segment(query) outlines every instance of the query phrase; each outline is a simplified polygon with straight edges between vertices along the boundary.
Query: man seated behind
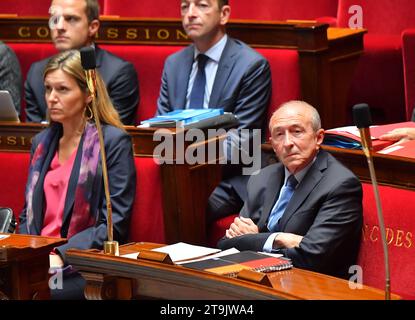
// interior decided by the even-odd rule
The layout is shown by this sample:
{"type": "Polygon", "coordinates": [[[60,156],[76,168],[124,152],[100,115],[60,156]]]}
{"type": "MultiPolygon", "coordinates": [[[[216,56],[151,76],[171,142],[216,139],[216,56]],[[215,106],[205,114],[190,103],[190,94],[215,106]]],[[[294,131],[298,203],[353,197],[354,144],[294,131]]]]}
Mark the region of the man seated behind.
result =
{"type": "MultiPolygon", "coordinates": [[[[183,27],[193,44],[168,57],[164,67],[158,105],[157,114],[161,115],[176,109],[217,108],[223,108],[225,112],[232,112],[239,118],[239,129],[258,129],[265,136],[266,119],[267,109],[271,92],[271,74],[268,61],[260,54],[242,42],[227,36],[226,31],[226,25],[230,17],[231,9],[228,0],[181,0],[181,14],[183,27]]],[[[208,200],[207,216],[209,221],[213,221],[221,217],[239,212],[243,204],[246,193],[246,183],[249,177],[241,175],[241,168],[237,165],[224,166],[223,179],[208,200]]],[[[230,151],[239,141],[233,141],[229,136],[230,151]]],[[[228,151],[228,156],[233,152],[228,151]]]]}
{"type": "Polygon", "coordinates": [[[347,277],[350,265],[355,264],[361,239],[362,219],[362,190],[360,182],[356,176],[325,151],[320,149],[324,134],[317,110],[305,102],[299,101],[291,101],[282,105],[271,117],[269,126],[271,134],[270,141],[276,155],[281,162],[264,168],[258,174],[251,177],[248,184],[248,197],[241,212],[228,229],[224,238],[219,241],[218,246],[222,249],[234,247],[240,250],[250,250],[272,252],[276,251],[291,259],[294,266],[339,277],[347,277]]]}
{"type": "MultiPolygon", "coordinates": [[[[134,125],[139,98],[139,92],[137,74],[132,64],[98,47],[94,42],[100,26],[99,17],[99,5],[97,0],[52,0],[50,12],[51,16],[49,26],[51,30],[51,35],[55,48],[60,52],[73,49],[79,49],[85,46],[95,46],[97,68],[105,83],[111,100],[119,115],[124,125],[134,125]]],[[[49,58],[33,63],[28,73],[25,85],[26,117],[28,122],[38,122],[45,121],[47,108],[45,100],[45,90],[43,82],[43,72],[49,58]]]]}

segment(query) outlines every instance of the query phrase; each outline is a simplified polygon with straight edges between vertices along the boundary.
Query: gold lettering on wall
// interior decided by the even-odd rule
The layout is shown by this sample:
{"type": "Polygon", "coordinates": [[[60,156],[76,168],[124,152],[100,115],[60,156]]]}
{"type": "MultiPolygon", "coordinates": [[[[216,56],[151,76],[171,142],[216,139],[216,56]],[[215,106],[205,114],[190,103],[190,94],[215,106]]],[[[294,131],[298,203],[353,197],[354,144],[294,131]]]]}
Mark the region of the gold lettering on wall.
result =
{"type": "Polygon", "coordinates": [[[404,246],[403,245],[402,238],[404,234],[405,233],[401,230],[397,230],[396,235],[396,237],[395,246],[400,247],[404,246]]]}
{"type": "Polygon", "coordinates": [[[126,34],[126,38],[130,40],[133,40],[138,38],[137,29],[135,29],[129,28],[128,30],[127,28],[126,34]]]}
{"type": "Polygon", "coordinates": [[[389,228],[386,228],[386,236],[387,244],[390,245],[393,241],[394,237],[393,230],[389,228]]]}
{"type": "Polygon", "coordinates": [[[114,28],[108,28],[107,33],[107,37],[110,39],[115,39],[119,37],[118,29],[114,28]]]}
{"type": "Polygon", "coordinates": [[[404,247],[407,248],[411,248],[412,246],[412,236],[413,236],[411,232],[407,232],[405,236],[405,240],[406,240],[404,244],[404,247]]]}
{"type": "Polygon", "coordinates": [[[7,145],[11,145],[13,146],[17,145],[17,137],[15,136],[7,136],[7,145]]]}
{"type": "MultiPolygon", "coordinates": [[[[399,247],[410,248],[414,245],[412,243],[413,233],[404,230],[398,229],[386,228],[386,236],[387,244],[391,246],[401,248],[399,247]]],[[[367,241],[376,242],[381,239],[380,231],[379,227],[375,225],[376,226],[369,226],[368,224],[364,224],[362,229],[363,237],[363,241],[367,241]]]]}
{"type": "Polygon", "coordinates": [[[39,27],[36,31],[37,36],[40,38],[48,38],[49,36],[49,29],[45,27],[39,27]]]}
{"type": "Polygon", "coordinates": [[[25,136],[20,136],[20,145],[22,146],[26,146],[26,141],[27,141],[25,136]]]}
{"type": "Polygon", "coordinates": [[[159,29],[157,33],[157,38],[161,40],[165,40],[169,38],[170,36],[170,34],[168,30],[164,29],[159,29]]]}
{"type": "Polygon", "coordinates": [[[23,38],[27,38],[31,36],[30,30],[29,27],[21,27],[18,29],[18,33],[19,37],[23,38]]]}
{"type": "Polygon", "coordinates": [[[176,29],[176,39],[179,40],[188,40],[188,37],[186,33],[179,29],[176,29]]]}
{"type": "Polygon", "coordinates": [[[376,242],[378,239],[377,232],[378,234],[379,228],[376,226],[374,226],[371,231],[370,234],[370,239],[372,242],[376,242]],[[376,236],[375,234],[376,232],[376,236]]]}
{"type": "Polygon", "coordinates": [[[150,40],[150,31],[147,27],[145,30],[144,28],[145,34],[145,38],[146,40],[150,40]]]}

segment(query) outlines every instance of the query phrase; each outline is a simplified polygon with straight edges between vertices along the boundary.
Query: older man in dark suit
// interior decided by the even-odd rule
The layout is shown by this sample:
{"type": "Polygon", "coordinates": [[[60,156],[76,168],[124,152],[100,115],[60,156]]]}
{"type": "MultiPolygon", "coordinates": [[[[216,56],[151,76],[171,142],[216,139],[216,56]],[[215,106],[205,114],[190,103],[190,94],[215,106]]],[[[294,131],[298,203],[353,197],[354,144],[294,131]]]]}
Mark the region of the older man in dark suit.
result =
{"type": "MultiPolygon", "coordinates": [[[[225,112],[233,112],[240,120],[239,129],[261,129],[263,137],[265,128],[267,111],[271,90],[271,77],[269,65],[265,58],[242,42],[226,36],[225,27],[230,15],[230,7],[227,0],[181,0],[181,6],[182,24],[188,36],[193,41],[192,45],[168,57],[165,63],[160,93],[158,101],[158,115],[177,109],[194,108],[223,108],[225,112]],[[200,86],[202,89],[197,92],[200,86]]],[[[240,176],[240,168],[227,166],[223,174],[225,178],[209,198],[208,213],[210,220],[238,212],[242,206],[246,191],[246,184],[248,176],[240,176]]]]}
{"type": "Polygon", "coordinates": [[[221,249],[233,247],[243,250],[252,250],[272,252],[277,251],[292,259],[294,266],[340,277],[347,277],[350,266],[355,264],[360,242],[362,223],[362,187],[356,176],[325,151],[320,149],[324,134],[318,113],[313,107],[302,101],[291,101],[281,106],[273,115],[270,121],[271,144],[280,162],[266,167],[257,175],[250,178],[248,185],[248,198],[240,214],[226,232],[226,236],[218,242],[221,249]]]}
{"type": "MultiPolygon", "coordinates": [[[[137,74],[132,64],[100,48],[93,42],[99,28],[99,5],[97,0],[53,0],[50,10],[51,17],[49,23],[52,39],[57,50],[62,51],[72,49],[80,49],[81,47],[95,45],[96,54],[97,68],[103,79],[107,87],[108,92],[113,103],[120,116],[122,122],[126,125],[134,125],[139,99],[139,91],[137,74]]],[[[45,90],[42,79],[43,75],[43,71],[49,59],[49,58],[32,64],[27,76],[25,85],[26,117],[28,122],[40,122],[46,120],[47,109],[45,99],[45,90]]]]}

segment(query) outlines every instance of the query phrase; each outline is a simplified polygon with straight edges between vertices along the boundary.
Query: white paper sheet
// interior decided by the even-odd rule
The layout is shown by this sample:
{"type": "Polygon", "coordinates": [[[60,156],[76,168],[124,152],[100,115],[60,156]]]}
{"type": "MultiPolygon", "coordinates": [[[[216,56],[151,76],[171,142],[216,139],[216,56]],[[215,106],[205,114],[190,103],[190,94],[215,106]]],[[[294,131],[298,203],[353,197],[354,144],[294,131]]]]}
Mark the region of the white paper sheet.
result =
{"type": "Polygon", "coordinates": [[[219,249],[206,247],[188,244],[186,243],[180,242],[175,244],[174,244],[154,249],[152,250],[159,252],[168,253],[172,261],[175,263],[182,260],[194,259],[208,255],[216,253],[222,251],[219,249]]]}

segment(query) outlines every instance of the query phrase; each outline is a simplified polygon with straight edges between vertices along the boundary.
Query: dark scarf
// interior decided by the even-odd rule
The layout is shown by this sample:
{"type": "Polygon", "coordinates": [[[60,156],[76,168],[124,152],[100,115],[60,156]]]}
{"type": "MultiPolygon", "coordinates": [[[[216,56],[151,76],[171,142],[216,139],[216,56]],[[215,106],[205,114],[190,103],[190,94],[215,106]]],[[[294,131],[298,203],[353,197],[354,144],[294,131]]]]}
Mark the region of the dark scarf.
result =
{"type": "MultiPolygon", "coordinates": [[[[67,237],[69,238],[83,230],[95,224],[96,220],[95,214],[90,211],[90,203],[92,195],[94,181],[97,171],[100,149],[97,129],[94,124],[87,123],[83,135],[82,155],[79,175],[76,187],[75,194],[74,204],[67,237]]],[[[60,134],[59,126],[55,125],[47,132],[39,143],[33,155],[29,172],[26,194],[27,212],[26,210],[27,220],[27,230],[30,234],[30,228],[33,222],[33,196],[34,190],[39,178],[42,168],[51,144],[55,137],[60,134]]]]}

